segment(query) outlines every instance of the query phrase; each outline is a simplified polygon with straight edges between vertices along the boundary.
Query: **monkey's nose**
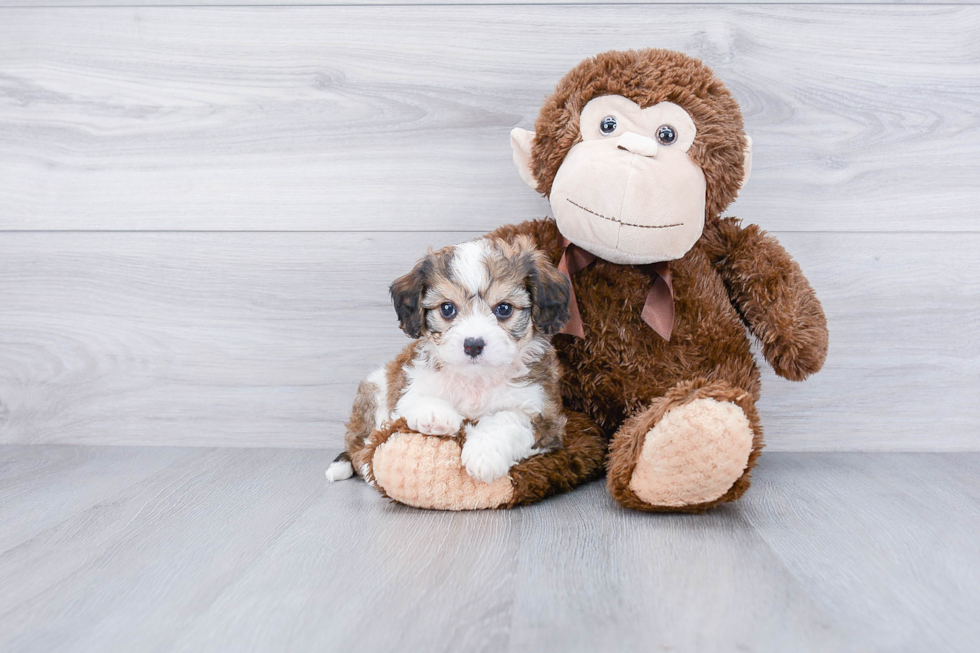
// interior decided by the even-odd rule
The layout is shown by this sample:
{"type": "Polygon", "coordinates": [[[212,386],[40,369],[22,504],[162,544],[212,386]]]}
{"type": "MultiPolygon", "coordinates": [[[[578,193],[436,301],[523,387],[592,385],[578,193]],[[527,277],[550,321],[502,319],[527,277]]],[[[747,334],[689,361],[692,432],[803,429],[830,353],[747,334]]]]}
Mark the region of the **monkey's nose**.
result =
{"type": "Polygon", "coordinates": [[[656,157],[658,150],[658,142],[652,138],[644,136],[631,132],[625,132],[619,139],[617,146],[620,149],[643,156],[652,157],[656,157]]]}
{"type": "Polygon", "coordinates": [[[481,338],[466,338],[464,341],[463,347],[466,354],[471,357],[475,358],[481,354],[485,346],[485,341],[481,338]]]}

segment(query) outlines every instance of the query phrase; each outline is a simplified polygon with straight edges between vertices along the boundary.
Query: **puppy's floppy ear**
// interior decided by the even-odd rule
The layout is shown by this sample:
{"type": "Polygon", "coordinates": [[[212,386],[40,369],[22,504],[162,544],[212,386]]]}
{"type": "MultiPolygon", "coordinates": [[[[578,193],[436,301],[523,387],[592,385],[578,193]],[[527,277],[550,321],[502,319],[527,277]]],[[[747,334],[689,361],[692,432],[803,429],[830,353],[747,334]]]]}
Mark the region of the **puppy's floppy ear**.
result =
{"type": "Polygon", "coordinates": [[[571,289],[569,280],[552,265],[542,251],[534,251],[528,274],[528,288],[533,303],[532,310],[532,320],[535,326],[546,335],[553,335],[559,332],[568,320],[570,316],[568,305],[571,289]]]}
{"type": "Polygon", "coordinates": [[[424,312],[422,304],[422,297],[433,269],[432,256],[431,252],[424,259],[420,260],[410,272],[395,280],[390,287],[390,293],[399,321],[401,329],[409,336],[414,339],[421,337],[424,320],[424,312]]]}

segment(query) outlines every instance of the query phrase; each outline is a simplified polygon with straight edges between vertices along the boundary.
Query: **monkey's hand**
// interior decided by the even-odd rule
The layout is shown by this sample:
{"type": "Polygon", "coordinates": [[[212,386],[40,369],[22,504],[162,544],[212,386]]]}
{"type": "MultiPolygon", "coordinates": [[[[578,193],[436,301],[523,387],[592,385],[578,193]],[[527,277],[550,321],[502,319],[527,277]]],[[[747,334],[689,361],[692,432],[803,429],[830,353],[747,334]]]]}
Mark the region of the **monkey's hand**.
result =
{"type": "Polygon", "coordinates": [[[732,301],[750,330],[761,341],[763,355],[778,375],[793,381],[800,381],[821,369],[827,355],[828,339],[826,319],[820,303],[800,268],[775,238],[753,225],[742,228],[740,222],[733,218],[727,218],[705,227],[703,241],[707,253],[726,284],[732,301]]]}

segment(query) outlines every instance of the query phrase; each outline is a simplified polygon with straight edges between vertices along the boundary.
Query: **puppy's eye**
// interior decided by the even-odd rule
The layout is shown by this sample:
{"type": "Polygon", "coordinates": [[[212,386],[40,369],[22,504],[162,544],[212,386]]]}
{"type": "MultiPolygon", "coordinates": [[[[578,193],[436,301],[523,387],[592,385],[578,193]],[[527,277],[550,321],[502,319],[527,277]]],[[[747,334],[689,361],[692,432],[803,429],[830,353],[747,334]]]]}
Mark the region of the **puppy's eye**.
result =
{"type": "Polygon", "coordinates": [[[671,145],[676,141],[677,137],[676,131],[672,126],[664,124],[660,126],[657,131],[657,139],[660,144],[665,145],[671,145]]]}
{"type": "Polygon", "coordinates": [[[494,309],[494,313],[498,319],[507,319],[512,315],[513,311],[513,306],[505,302],[497,305],[494,309]]]}
{"type": "Polygon", "coordinates": [[[600,123],[600,132],[604,135],[609,135],[616,131],[618,123],[615,116],[610,115],[603,118],[600,123]]]}
{"type": "Polygon", "coordinates": [[[446,302],[441,304],[439,308],[440,314],[443,318],[448,319],[452,319],[456,314],[456,308],[452,302],[446,302]]]}

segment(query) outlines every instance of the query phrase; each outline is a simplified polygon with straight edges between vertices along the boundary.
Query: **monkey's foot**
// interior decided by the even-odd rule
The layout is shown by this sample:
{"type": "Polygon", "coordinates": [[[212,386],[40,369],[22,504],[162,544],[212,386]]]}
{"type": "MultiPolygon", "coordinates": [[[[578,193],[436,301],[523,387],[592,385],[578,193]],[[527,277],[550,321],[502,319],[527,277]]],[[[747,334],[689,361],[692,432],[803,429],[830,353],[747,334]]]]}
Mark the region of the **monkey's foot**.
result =
{"type": "Polygon", "coordinates": [[[511,502],[515,490],[511,481],[506,475],[487,484],[469,476],[461,462],[461,448],[457,439],[428,436],[411,432],[395,433],[375,450],[373,465],[375,483],[392,499],[416,507],[443,510],[464,510],[495,508],[511,502]]]}
{"type": "Polygon", "coordinates": [[[737,499],[749,487],[749,472],[761,449],[761,431],[751,396],[721,381],[705,385],[688,382],[675,387],[665,396],[623,424],[612,443],[609,464],[608,487],[612,495],[624,506],[650,511],[701,511],[719,503],[737,499]]]}
{"type": "Polygon", "coordinates": [[[461,437],[452,438],[423,435],[408,429],[404,419],[373,433],[368,444],[352,456],[356,471],[386,496],[399,502],[421,508],[444,510],[463,510],[513,507],[532,503],[554,494],[567,491],[601,475],[606,449],[602,433],[588,418],[576,413],[569,413],[563,447],[559,449],[535,455],[512,466],[507,475],[486,484],[469,476],[461,460],[462,447],[465,442],[465,427],[461,437]]]}

